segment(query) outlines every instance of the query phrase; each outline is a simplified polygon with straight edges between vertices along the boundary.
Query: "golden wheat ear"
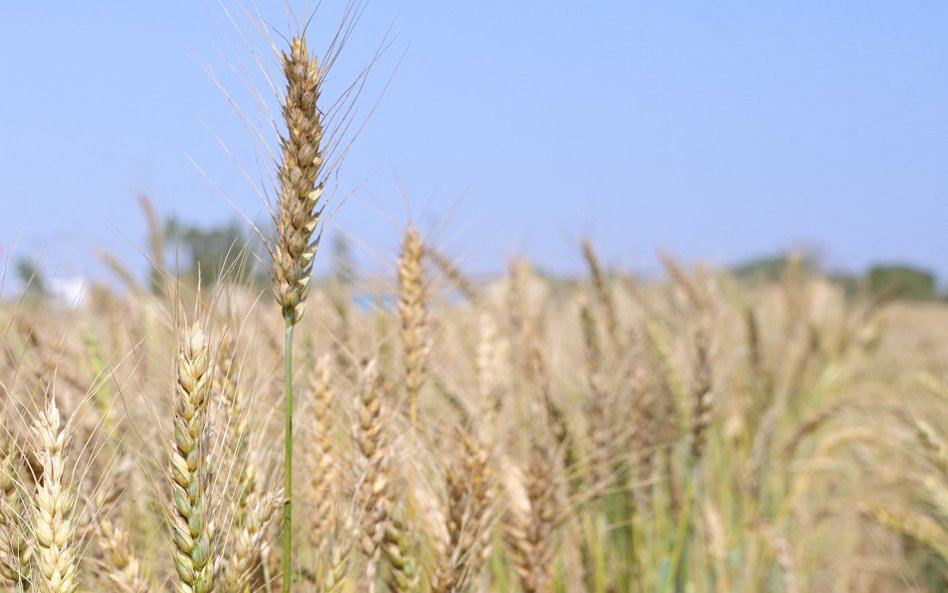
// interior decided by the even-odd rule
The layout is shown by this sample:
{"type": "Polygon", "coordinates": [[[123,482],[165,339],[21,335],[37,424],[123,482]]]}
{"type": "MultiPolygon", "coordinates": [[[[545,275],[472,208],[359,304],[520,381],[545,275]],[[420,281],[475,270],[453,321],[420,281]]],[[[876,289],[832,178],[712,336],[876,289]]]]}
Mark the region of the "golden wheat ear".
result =
{"type": "Polygon", "coordinates": [[[553,593],[553,566],[555,558],[555,529],[560,512],[559,501],[554,483],[554,474],[552,460],[548,451],[540,447],[535,447],[526,470],[523,485],[526,496],[526,505],[522,508],[510,510],[506,518],[505,539],[524,593],[553,593]]]}
{"type": "Polygon", "coordinates": [[[33,429],[38,446],[38,452],[43,471],[33,502],[33,516],[32,533],[34,540],[37,584],[42,593],[74,593],[79,587],[79,546],[76,540],[76,525],[74,515],[76,496],[74,488],[70,481],[71,470],[68,465],[69,431],[64,426],[54,398],[49,397],[46,409],[38,414],[33,429]]]}
{"type": "Polygon", "coordinates": [[[331,385],[331,356],[325,355],[317,361],[312,379],[314,432],[311,451],[312,462],[311,471],[307,493],[311,508],[312,515],[309,520],[310,530],[309,538],[312,545],[320,552],[325,549],[326,540],[335,521],[338,480],[337,462],[332,439],[335,394],[331,385]]]}
{"type": "Polygon", "coordinates": [[[606,316],[608,335],[614,348],[618,349],[622,347],[624,341],[617,308],[610,284],[606,274],[602,267],[593,245],[588,239],[583,239],[582,244],[583,255],[592,276],[594,290],[599,304],[606,316]]]}
{"type": "Polygon", "coordinates": [[[22,457],[13,437],[4,432],[0,436],[0,493],[0,582],[16,590],[24,590],[29,588],[31,559],[33,547],[28,534],[27,522],[29,514],[22,495],[21,480],[22,457]]]}
{"type": "Polygon", "coordinates": [[[359,398],[354,439],[358,450],[361,475],[357,494],[361,511],[361,532],[359,536],[361,550],[366,560],[366,580],[374,590],[381,550],[390,518],[391,502],[389,487],[390,476],[388,468],[389,454],[385,428],[386,421],[381,396],[381,377],[376,363],[372,361],[366,367],[363,374],[359,398]]]}
{"type": "Polygon", "coordinates": [[[462,430],[460,436],[464,444],[464,455],[446,470],[447,503],[445,513],[447,544],[437,566],[432,583],[432,592],[437,593],[449,593],[467,590],[470,584],[476,580],[490,551],[493,538],[493,497],[492,478],[489,467],[489,454],[480,441],[466,430],[462,430]]]}
{"type": "Polygon", "coordinates": [[[412,226],[406,231],[403,241],[402,251],[398,263],[399,311],[402,326],[401,331],[404,361],[404,382],[409,408],[409,414],[413,439],[417,439],[419,394],[426,377],[428,348],[427,323],[427,298],[423,262],[423,244],[420,233],[412,226]]]}
{"type": "Polygon", "coordinates": [[[282,56],[283,72],[287,83],[282,113],[287,129],[286,134],[281,140],[282,162],[278,172],[279,188],[276,223],[277,237],[271,249],[273,260],[273,281],[277,301],[292,324],[297,323],[303,314],[318,243],[317,228],[321,222],[323,183],[320,178],[323,164],[322,142],[323,126],[321,115],[317,108],[322,82],[321,71],[316,59],[309,51],[302,37],[292,39],[290,52],[282,56]]]}
{"type": "Polygon", "coordinates": [[[254,491],[247,497],[247,514],[231,555],[223,570],[223,588],[226,593],[242,593],[248,590],[257,590],[253,579],[262,566],[264,549],[269,528],[282,505],[282,496],[277,493],[264,494],[254,491]]]}
{"type": "Polygon", "coordinates": [[[212,549],[212,539],[210,531],[208,491],[209,471],[206,466],[208,398],[212,379],[209,344],[205,330],[196,323],[183,332],[175,363],[176,381],[174,392],[174,440],[170,457],[170,471],[172,491],[172,530],[174,542],[173,560],[179,578],[178,593],[212,593],[215,584],[216,550],[212,549]]]}
{"type": "Polygon", "coordinates": [[[128,533],[125,529],[115,526],[109,519],[103,519],[99,525],[99,544],[105,555],[105,569],[107,580],[120,591],[130,593],[144,592],[149,588],[143,576],[140,560],[134,555],[131,547],[128,533]]]}

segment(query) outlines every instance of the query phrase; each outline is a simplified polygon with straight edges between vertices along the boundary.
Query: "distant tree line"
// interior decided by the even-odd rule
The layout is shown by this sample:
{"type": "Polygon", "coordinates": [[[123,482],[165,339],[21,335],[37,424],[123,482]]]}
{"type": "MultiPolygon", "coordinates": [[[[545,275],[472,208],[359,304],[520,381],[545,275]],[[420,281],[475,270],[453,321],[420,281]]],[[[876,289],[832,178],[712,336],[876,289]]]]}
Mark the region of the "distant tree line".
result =
{"type": "MultiPolygon", "coordinates": [[[[213,226],[202,226],[172,217],[161,222],[148,238],[148,242],[161,244],[168,262],[174,262],[171,271],[178,278],[213,283],[222,279],[265,287],[268,283],[267,272],[258,260],[267,261],[264,242],[245,224],[233,221],[213,226]]],[[[934,272],[909,264],[875,264],[863,275],[825,273],[815,258],[809,256],[779,254],[750,260],[730,268],[729,272],[739,281],[747,283],[763,283],[780,282],[790,272],[801,275],[824,274],[851,294],[859,293],[913,301],[948,300],[948,293],[940,293],[934,272]]],[[[343,285],[350,283],[356,272],[350,244],[344,235],[335,234],[330,246],[332,267],[325,281],[343,285]]],[[[25,256],[15,261],[14,270],[29,297],[45,296],[48,292],[48,282],[38,260],[25,256]]],[[[159,270],[153,269],[148,281],[153,290],[161,290],[162,283],[159,270]]],[[[555,278],[558,283],[572,283],[576,278],[555,278]]]]}
{"type": "MultiPolygon", "coordinates": [[[[887,296],[891,298],[916,301],[921,301],[941,299],[948,300],[948,294],[939,294],[936,275],[929,270],[906,264],[873,264],[864,275],[860,276],[840,273],[826,274],[829,278],[843,287],[849,293],[864,292],[874,296],[887,296]]],[[[792,257],[785,255],[755,259],[735,266],[730,270],[738,280],[748,282],[776,282],[785,277],[791,264],[792,257]]],[[[797,263],[797,272],[801,274],[810,274],[823,273],[815,259],[811,257],[802,256],[797,263]]]]}
{"type": "MultiPolygon", "coordinates": [[[[200,277],[202,283],[214,284],[223,278],[243,283],[265,283],[268,279],[256,261],[261,258],[266,261],[263,243],[247,225],[232,221],[209,227],[186,222],[176,217],[172,217],[162,222],[163,243],[168,261],[175,262],[178,276],[195,281],[200,277]]],[[[157,282],[153,280],[153,285],[160,286],[157,282]]]]}

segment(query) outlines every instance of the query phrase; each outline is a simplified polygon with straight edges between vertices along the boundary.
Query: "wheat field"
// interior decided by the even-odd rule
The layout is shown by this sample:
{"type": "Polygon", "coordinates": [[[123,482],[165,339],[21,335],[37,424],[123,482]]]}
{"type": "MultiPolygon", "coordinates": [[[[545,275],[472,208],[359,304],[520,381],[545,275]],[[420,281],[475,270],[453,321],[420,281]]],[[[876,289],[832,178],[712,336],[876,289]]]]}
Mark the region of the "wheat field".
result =
{"type": "Polygon", "coordinates": [[[327,162],[321,64],[299,35],[282,50],[281,136],[270,230],[263,259],[271,284],[263,289],[222,265],[221,279],[208,284],[174,276],[159,240],[150,255],[159,287],[153,291],[120,269],[121,285],[99,287],[75,310],[39,298],[1,304],[0,581],[6,591],[47,593],[176,591],[183,593],[294,591],[688,593],[948,591],[948,308],[853,294],[791,260],[780,281],[748,283],[721,271],[662,258],[668,279],[647,281],[602,265],[591,242],[575,245],[588,265],[584,276],[561,282],[539,275],[526,261],[513,261],[504,276],[470,279],[416,227],[408,225],[392,277],[312,278],[325,221],[327,162]]]}

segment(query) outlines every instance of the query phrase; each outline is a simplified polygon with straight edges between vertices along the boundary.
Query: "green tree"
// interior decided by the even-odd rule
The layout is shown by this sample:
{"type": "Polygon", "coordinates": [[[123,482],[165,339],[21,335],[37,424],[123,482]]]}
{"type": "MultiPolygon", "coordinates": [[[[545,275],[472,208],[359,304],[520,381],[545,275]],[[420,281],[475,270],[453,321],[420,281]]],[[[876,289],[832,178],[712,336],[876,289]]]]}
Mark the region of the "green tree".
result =
{"type": "Polygon", "coordinates": [[[37,260],[27,257],[20,257],[15,264],[17,276],[24,288],[24,294],[33,297],[44,297],[48,295],[48,285],[39,263],[37,260]]]}
{"type": "Polygon", "coordinates": [[[223,279],[239,282],[267,282],[256,265],[260,243],[248,228],[234,221],[215,226],[203,227],[184,222],[173,216],[164,223],[163,233],[167,250],[172,250],[172,261],[178,261],[179,276],[195,280],[200,276],[202,284],[215,283],[223,279]]]}
{"type": "Polygon", "coordinates": [[[337,231],[333,236],[332,279],[340,285],[345,287],[349,287],[355,278],[356,272],[356,266],[350,240],[347,235],[337,231]]]}
{"type": "Polygon", "coordinates": [[[868,275],[868,283],[870,291],[874,294],[888,293],[894,297],[912,300],[927,300],[936,298],[936,280],[933,274],[925,270],[906,265],[876,265],[870,268],[868,275]]]}
{"type": "Polygon", "coordinates": [[[818,269],[817,262],[812,257],[804,255],[780,254],[775,256],[755,258],[731,267],[731,272],[738,280],[750,282],[778,282],[785,278],[788,270],[793,262],[798,258],[799,262],[798,273],[808,276],[814,274],[818,269]]]}

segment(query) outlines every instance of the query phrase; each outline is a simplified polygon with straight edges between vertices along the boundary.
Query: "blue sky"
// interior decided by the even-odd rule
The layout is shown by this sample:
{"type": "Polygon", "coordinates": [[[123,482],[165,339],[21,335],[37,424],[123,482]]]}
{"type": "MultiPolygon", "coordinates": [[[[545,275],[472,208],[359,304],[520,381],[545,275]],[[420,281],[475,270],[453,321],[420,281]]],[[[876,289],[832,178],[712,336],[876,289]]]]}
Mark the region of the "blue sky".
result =
{"type": "MultiPolygon", "coordinates": [[[[911,261],[948,275],[948,8],[945,2],[562,2],[554,0],[373,0],[333,76],[327,94],[353,78],[391,26],[397,38],[375,70],[361,107],[369,111],[392,74],[387,90],[339,172],[339,192],[350,195],[331,224],[355,237],[365,267],[385,271],[395,254],[398,231],[409,217],[431,233],[433,240],[475,272],[497,270],[512,255],[527,255],[555,271],[580,270],[579,238],[590,235],[610,264],[653,271],[657,249],[721,264],[794,247],[816,248],[831,267],[859,270],[871,261],[911,261]]],[[[41,254],[60,275],[101,274],[93,254],[100,248],[111,250],[142,271],[146,264],[133,247],[144,243],[144,223],[136,202],[138,193],[150,194],[162,212],[194,220],[225,220],[241,216],[204,177],[208,176],[237,208],[251,218],[263,218],[266,209],[218,139],[256,176],[253,143],[207,69],[211,70],[247,112],[256,117],[253,99],[239,75],[228,69],[242,43],[217,1],[119,2],[6,2],[0,10],[0,114],[0,245],[41,254]]],[[[311,46],[322,49],[343,1],[325,0],[312,29],[311,46]]],[[[258,1],[258,9],[280,29],[287,22],[283,2],[258,1]]],[[[308,11],[306,2],[290,2],[300,15],[308,11]]]]}

